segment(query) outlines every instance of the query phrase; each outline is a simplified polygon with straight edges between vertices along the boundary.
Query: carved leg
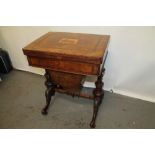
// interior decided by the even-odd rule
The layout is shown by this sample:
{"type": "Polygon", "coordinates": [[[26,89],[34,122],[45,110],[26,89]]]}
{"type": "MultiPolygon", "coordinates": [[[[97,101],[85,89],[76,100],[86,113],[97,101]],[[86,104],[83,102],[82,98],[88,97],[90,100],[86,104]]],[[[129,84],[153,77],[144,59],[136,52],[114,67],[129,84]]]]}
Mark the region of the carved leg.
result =
{"type": "Polygon", "coordinates": [[[50,104],[50,103],[52,95],[53,97],[55,93],[55,86],[52,82],[50,76],[50,75],[46,69],[45,77],[46,79],[45,84],[47,88],[45,92],[46,102],[46,106],[42,109],[42,113],[43,115],[47,115],[49,113],[47,112],[50,104]]]}
{"type": "Polygon", "coordinates": [[[96,87],[93,92],[94,96],[94,100],[93,115],[91,123],[90,121],[90,126],[91,128],[95,128],[96,125],[95,124],[96,119],[99,107],[102,102],[103,96],[104,96],[104,92],[102,88],[104,83],[102,81],[103,74],[105,71],[105,69],[103,69],[102,68],[101,73],[98,77],[97,81],[95,83],[96,87]]]}

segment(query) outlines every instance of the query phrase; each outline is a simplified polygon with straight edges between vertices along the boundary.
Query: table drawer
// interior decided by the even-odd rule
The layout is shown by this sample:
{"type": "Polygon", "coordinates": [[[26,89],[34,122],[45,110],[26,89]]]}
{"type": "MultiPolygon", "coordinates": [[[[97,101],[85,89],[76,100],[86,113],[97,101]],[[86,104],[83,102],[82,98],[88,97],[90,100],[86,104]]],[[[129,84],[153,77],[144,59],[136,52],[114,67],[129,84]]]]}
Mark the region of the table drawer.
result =
{"type": "Polygon", "coordinates": [[[38,67],[44,68],[57,71],[61,71],[66,72],[78,74],[89,75],[97,75],[99,73],[99,69],[100,67],[96,64],[86,63],[74,61],[66,60],[53,59],[36,57],[29,56],[28,59],[29,65],[33,66],[38,67]]]}

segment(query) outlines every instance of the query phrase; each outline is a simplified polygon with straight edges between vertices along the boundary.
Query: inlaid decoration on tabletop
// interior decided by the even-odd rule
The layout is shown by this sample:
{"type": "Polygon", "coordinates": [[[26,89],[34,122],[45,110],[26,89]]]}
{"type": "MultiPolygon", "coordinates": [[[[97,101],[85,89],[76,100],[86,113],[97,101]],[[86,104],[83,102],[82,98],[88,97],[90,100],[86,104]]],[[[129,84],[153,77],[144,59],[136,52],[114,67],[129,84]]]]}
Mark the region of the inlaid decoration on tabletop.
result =
{"type": "Polygon", "coordinates": [[[78,43],[78,39],[73,39],[63,38],[59,40],[59,43],[64,44],[72,44],[76,45],[78,43]]]}
{"type": "Polygon", "coordinates": [[[46,104],[41,113],[45,115],[48,113],[48,109],[51,101],[51,97],[55,95],[55,92],[64,93],[69,95],[74,96],[82,97],[92,99],[94,100],[93,112],[93,116],[90,125],[91,128],[95,128],[95,123],[99,107],[102,101],[104,94],[103,88],[102,88],[104,84],[102,80],[103,75],[105,71],[104,67],[104,63],[106,58],[107,53],[107,48],[110,36],[108,35],[83,34],[78,33],[54,32],[49,32],[31,43],[22,49],[24,53],[28,59],[29,65],[36,67],[44,68],[46,72],[45,75],[46,80],[45,84],[47,88],[45,92],[46,100],[46,104]],[[86,76],[93,76],[97,76],[97,80],[95,83],[96,88],[91,91],[87,91],[83,84],[85,80],[86,76]]]}

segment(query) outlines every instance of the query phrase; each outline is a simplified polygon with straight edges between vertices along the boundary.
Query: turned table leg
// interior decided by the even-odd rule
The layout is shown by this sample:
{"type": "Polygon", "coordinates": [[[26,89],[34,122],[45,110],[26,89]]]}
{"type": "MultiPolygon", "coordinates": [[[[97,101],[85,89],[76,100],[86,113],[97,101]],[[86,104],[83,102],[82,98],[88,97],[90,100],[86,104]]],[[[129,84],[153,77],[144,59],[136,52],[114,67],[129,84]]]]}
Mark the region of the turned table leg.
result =
{"type": "Polygon", "coordinates": [[[47,88],[45,92],[46,101],[46,105],[45,106],[42,110],[42,114],[45,115],[49,114],[48,113],[48,110],[50,103],[52,95],[53,97],[55,93],[55,84],[52,83],[50,75],[46,69],[45,78],[46,78],[45,85],[47,88]]]}
{"type": "Polygon", "coordinates": [[[92,121],[91,119],[90,126],[91,128],[95,128],[96,125],[95,124],[96,119],[99,107],[102,102],[103,96],[104,96],[104,92],[102,88],[104,83],[102,82],[102,78],[105,71],[105,69],[102,69],[100,75],[98,77],[96,82],[95,83],[96,87],[93,92],[94,96],[94,101],[93,114],[92,121]]]}

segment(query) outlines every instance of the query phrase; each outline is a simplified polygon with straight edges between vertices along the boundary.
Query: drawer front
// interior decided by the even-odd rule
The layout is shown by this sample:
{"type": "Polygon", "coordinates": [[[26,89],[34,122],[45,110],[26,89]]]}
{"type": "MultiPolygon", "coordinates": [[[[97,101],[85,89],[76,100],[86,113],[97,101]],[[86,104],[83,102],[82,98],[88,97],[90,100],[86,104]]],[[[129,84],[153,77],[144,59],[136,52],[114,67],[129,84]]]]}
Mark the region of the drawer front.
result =
{"type": "Polygon", "coordinates": [[[58,71],[73,73],[77,74],[90,75],[96,75],[100,72],[99,71],[100,66],[95,64],[79,62],[66,60],[52,59],[46,58],[32,57],[28,57],[28,59],[29,65],[42,68],[58,71]]]}

